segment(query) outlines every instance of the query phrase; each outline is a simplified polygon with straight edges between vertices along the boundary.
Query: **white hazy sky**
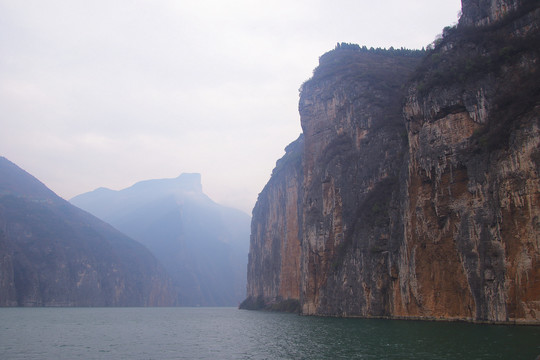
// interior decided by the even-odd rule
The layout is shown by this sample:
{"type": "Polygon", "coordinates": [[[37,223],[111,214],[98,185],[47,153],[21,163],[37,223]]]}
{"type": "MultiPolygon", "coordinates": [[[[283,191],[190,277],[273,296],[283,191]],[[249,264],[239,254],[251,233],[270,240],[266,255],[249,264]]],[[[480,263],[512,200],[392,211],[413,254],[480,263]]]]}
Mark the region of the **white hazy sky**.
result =
{"type": "Polygon", "coordinates": [[[298,0],[237,0],[221,1],[189,0],[0,0],[0,154],[32,174],[65,199],[102,186],[114,189],[125,188],[140,180],[175,177],[184,172],[201,172],[204,192],[219,203],[241,209],[250,214],[258,194],[267,182],[277,159],[284,155],[284,147],[297,138],[301,131],[297,105],[300,85],[311,76],[320,55],[334,48],[336,42],[349,42],[367,46],[420,48],[432,42],[445,26],[455,24],[461,0],[298,0]]]}

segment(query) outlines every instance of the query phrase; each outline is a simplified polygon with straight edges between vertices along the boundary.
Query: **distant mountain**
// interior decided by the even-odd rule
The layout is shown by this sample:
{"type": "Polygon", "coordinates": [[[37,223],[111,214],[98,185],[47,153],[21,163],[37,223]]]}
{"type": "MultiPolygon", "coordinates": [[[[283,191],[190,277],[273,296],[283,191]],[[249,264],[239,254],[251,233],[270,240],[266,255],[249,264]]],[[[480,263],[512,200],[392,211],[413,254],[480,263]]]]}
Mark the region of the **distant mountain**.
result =
{"type": "Polygon", "coordinates": [[[75,197],[70,201],[75,205],[95,215],[144,245],[157,257],[169,272],[179,289],[179,304],[186,306],[236,306],[245,296],[247,264],[250,230],[250,217],[241,211],[219,205],[203,193],[200,174],[183,174],[176,178],[142,181],[128,188],[118,191],[102,188],[75,197]]]}
{"type": "Polygon", "coordinates": [[[38,180],[5,158],[0,156],[0,306],[175,306],[175,294],[165,273],[154,256],[144,247],[95,217],[63,200],[38,180]]]}

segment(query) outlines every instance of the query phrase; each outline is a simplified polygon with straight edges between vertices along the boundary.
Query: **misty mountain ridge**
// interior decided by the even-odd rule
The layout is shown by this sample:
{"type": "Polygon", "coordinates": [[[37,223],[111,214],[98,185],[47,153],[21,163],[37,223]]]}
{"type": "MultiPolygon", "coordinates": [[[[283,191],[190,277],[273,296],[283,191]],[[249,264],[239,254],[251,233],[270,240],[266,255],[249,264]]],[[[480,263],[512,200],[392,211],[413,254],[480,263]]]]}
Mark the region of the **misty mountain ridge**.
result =
{"type": "MultiPolygon", "coordinates": [[[[208,201],[212,201],[207,196],[202,193],[201,174],[182,174],[176,178],[148,180],[141,181],[136,183],[130,187],[120,190],[114,190],[103,187],[97,188],[96,190],[73,197],[69,202],[84,204],[88,211],[100,213],[100,216],[107,217],[114,216],[113,208],[118,211],[117,207],[125,207],[127,212],[132,203],[139,204],[143,202],[152,201],[159,198],[174,196],[179,198],[183,198],[191,195],[195,198],[202,200],[206,197],[208,201]],[[111,202],[115,205],[109,209],[101,207],[101,202],[105,200],[111,202]]],[[[118,215],[123,216],[123,211],[118,215]]]]}
{"type": "Polygon", "coordinates": [[[147,247],[163,264],[179,288],[179,304],[189,306],[233,306],[238,304],[245,294],[247,255],[249,249],[250,217],[242,211],[220,205],[216,203],[203,193],[200,173],[184,173],[176,178],[148,180],[139,182],[130,187],[118,191],[102,188],[74,197],[71,202],[107,222],[147,247]]]}
{"type": "Polygon", "coordinates": [[[0,306],[175,306],[175,293],[162,267],[146,248],[95,217],[59,197],[40,181],[5,158],[0,156],[0,255],[0,306]]]}
{"type": "Polygon", "coordinates": [[[31,199],[52,200],[56,200],[59,198],[53,191],[49,189],[40,181],[4,157],[0,157],[0,178],[0,195],[13,195],[19,197],[23,197],[31,199]]]}

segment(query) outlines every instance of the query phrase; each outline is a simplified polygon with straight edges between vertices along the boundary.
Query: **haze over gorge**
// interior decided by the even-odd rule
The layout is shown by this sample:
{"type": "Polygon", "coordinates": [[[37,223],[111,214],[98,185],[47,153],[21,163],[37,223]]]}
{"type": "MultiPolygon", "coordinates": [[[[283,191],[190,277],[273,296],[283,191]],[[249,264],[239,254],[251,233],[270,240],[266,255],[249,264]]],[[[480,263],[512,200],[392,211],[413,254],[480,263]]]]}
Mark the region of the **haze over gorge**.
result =
{"type": "Polygon", "coordinates": [[[462,14],[457,26],[449,26],[425,53],[403,49],[369,49],[352,44],[338,44],[335,49],[321,56],[312,78],[302,84],[299,105],[303,134],[287,148],[285,156],[277,162],[271,178],[259,196],[253,212],[248,271],[247,298],[240,307],[248,309],[278,309],[313,315],[461,320],[484,322],[511,322],[540,324],[540,68],[540,2],[529,0],[462,0],[462,14]]]}
{"type": "Polygon", "coordinates": [[[61,199],[38,180],[5,158],[0,156],[0,306],[171,306],[177,303],[172,283],[163,268],[152,254],[143,246],[97,218],[61,199]]]}
{"type": "Polygon", "coordinates": [[[237,306],[245,296],[247,256],[249,247],[249,231],[250,217],[241,211],[217,204],[203,193],[200,174],[183,174],[176,178],[151,180],[139,182],[128,188],[118,191],[102,188],[74,197],[71,203],[93,214],[147,247],[165,267],[178,289],[178,304],[185,306],[237,306]]]}
{"type": "Polygon", "coordinates": [[[200,174],[182,174],[179,178],[142,181],[120,192],[101,188],[72,199],[80,208],[60,198],[38,180],[5,158],[0,157],[0,280],[0,306],[237,306],[245,295],[250,216],[240,211],[218,205],[203,193],[200,174]]]}
{"type": "Polygon", "coordinates": [[[459,320],[474,322],[540,324],[540,3],[536,0],[462,0],[462,13],[457,25],[447,27],[427,50],[373,48],[344,42],[321,56],[312,77],[301,84],[298,108],[303,132],[286,149],[259,195],[251,217],[247,213],[217,204],[204,193],[199,173],[183,173],[176,178],[145,180],[121,190],[100,188],[64,201],[40,181],[4,157],[0,157],[0,306],[11,307],[237,306],[243,309],[270,309],[313,315],[344,317],[459,320]]]}

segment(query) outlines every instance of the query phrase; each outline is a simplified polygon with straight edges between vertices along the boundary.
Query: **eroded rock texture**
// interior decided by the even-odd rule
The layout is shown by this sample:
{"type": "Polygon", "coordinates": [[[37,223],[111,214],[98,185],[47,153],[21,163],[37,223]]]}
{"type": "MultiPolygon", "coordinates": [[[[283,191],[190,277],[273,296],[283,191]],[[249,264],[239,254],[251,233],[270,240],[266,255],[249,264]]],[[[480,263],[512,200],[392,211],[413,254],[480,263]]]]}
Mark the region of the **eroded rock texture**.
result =
{"type": "Polygon", "coordinates": [[[248,268],[248,283],[247,287],[248,299],[241,306],[249,308],[256,308],[289,300],[299,300],[300,293],[302,216],[303,185],[302,156],[304,143],[304,139],[301,135],[297,140],[287,147],[285,156],[277,162],[270,181],[259,195],[253,214],[257,221],[252,221],[251,240],[248,268]]]}
{"type": "Polygon", "coordinates": [[[401,298],[399,315],[437,316],[496,321],[519,320],[540,321],[540,235],[539,220],[540,189],[538,158],[540,141],[539,120],[538,11],[523,12],[512,21],[501,21],[486,27],[457,31],[444,39],[439,50],[430,56],[424,64],[426,71],[419,75],[410,90],[404,111],[408,129],[410,163],[405,212],[405,242],[401,250],[399,294],[401,298]]]}
{"type": "Polygon", "coordinates": [[[303,314],[331,314],[382,315],[389,312],[389,302],[372,300],[386,297],[392,281],[386,269],[390,266],[388,252],[397,249],[396,241],[402,238],[402,228],[398,210],[400,173],[406,152],[406,129],[400,115],[403,86],[421,58],[413,56],[380,54],[343,47],[323,56],[313,78],[303,85],[299,108],[305,140],[303,216],[301,302],[303,314]]]}
{"type": "Polygon", "coordinates": [[[538,3],[531,1],[464,1],[460,26],[446,29],[433,50],[422,57],[410,51],[371,51],[345,44],[322,56],[313,77],[303,85],[299,107],[303,131],[303,147],[297,146],[280,161],[294,155],[296,161],[276,172],[260,196],[254,212],[248,276],[248,299],[258,299],[262,307],[288,299],[298,299],[302,313],[338,316],[369,316],[458,319],[501,322],[515,321],[540,322],[540,116],[539,21],[538,3]]]}

